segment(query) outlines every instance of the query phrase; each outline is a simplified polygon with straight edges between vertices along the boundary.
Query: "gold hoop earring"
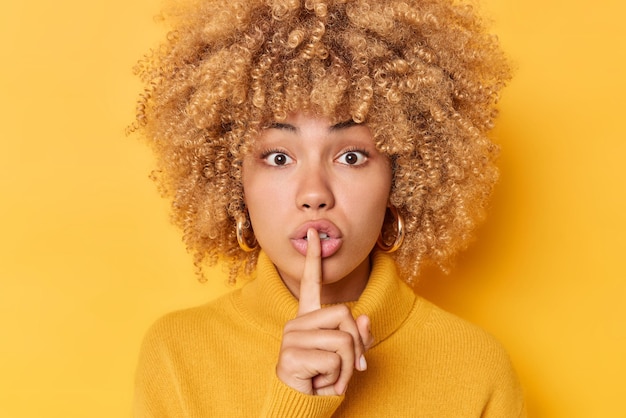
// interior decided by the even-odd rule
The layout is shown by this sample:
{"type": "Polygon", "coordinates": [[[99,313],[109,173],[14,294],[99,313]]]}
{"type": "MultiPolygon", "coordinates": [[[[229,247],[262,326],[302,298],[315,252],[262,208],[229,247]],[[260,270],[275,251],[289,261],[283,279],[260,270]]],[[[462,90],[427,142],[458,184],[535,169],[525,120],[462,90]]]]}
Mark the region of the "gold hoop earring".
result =
{"type": "Polygon", "coordinates": [[[244,225],[249,222],[245,217],[242,217],[237,220],[236,225],[236,235],[239,246],[243,251],[248,252],[252,252],[258,247],[258,243],[256,239],[253,234],[253,240],[252,245],[248,243],[244,234],[244,225]]]}
{"type": "Polygon", "coordinates": [[[391,245],[387,245],[384,241],[382,231],[381,232],[377,240],[377,245],[380,250],[385,253],[392,253],[399,249],[402,244],[404,240],[404,221],[402,217],[394,206],[388,206],[391,213],[396,220],[396,230],[397,235],[394,241],[391,245]]]}

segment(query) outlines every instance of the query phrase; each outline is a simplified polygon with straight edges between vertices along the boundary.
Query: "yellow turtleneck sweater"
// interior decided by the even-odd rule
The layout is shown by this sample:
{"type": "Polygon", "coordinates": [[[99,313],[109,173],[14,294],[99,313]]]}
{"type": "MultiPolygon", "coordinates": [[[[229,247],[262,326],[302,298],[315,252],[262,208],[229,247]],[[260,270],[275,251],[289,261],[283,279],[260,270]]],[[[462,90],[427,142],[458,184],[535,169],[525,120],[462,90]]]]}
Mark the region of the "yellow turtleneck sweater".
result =
{"type": "Polygon", "coordinates": [[[204,306],[169,314],[155,323],[146,336],[138,364],[134,413],[135,418],[262,417],[455,417],[526,417],[521,389],[507,354],[496,340],[484,331],[440,309],[414,294],[412,290],[398,278],[393,260],[385,254],[374,254],[372,272],[367,286],[359,300],[349,305],[355,317],[361,314],[369,314],[375,344],[366,354],[368,370],[355,373],[344,396],[313,396],[300,393],[283,384],[274,374],[284,324],[296,315],[298,303],[282,282],[269,258],[261,252],[257,268],[257,277],[242,288],[204,306]]]}

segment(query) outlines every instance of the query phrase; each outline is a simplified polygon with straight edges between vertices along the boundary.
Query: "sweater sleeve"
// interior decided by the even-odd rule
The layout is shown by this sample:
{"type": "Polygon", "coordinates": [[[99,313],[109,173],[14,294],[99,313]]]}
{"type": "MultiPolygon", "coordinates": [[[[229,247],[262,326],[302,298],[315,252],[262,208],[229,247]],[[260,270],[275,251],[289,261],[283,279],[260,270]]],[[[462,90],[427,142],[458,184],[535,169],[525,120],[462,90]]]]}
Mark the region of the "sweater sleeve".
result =
{"type": "MultiPolygon", "coordinates": [[[[180,322],[170,314],[155,323],[146,334],[141,348],[136,371],[133,406],[133,418],[184,418],[214,416],[224,412],[224,408],[231,408],[232,414],[241,413],[245,410],[235,412],[232,404],[214,405],[219,401],[214,388],[204,388],[199,392],[198,380],[190,383],[190,374],[194,374],[186,365],[190,362],[193,366],[193,370],[200,369],[200,375],[207,373],[207,368],[199,366],[197,358],[190,358],[192,351],[181,349],[185,345],[185,335],[189,335],[189,330],[180,331],[180,322]]],[[[301,393],[284,384],[273,371],[262,373],[268,378],[256,379],[257,383],[263,381],[262,385],[265,389],[265,395],[261,394],[255,411],[247,409],[244,416],[305,418],[319,418],[331,417],[344,400],[344,396],[312,396],[301,393]]],[[[200,359],[212,358],[211,354],[200,356],[200,359]]]]}
{"type": "Polygon", "coordinates": [[[519,385],[514,385],[512,386],[504,386],[498,391],[493,394],[492,397],[487,404],[481,416],[483,418],[496,418],[500,417],[523,418],[527,418],[527,412],[523,394],[519,385]]]}
{"type": "Polygon", "coordinates": [[[286,385],[273,372],[268,391],[264,405],[261,412],[260,417],[265,418],[276,418],[289,416],[291,418],[304,418],[308,417],[323,418],[330,418],[344,400],[344,396],[316,396],[304,394],[286,385]]]}
{"type": "Polygon", "coordinates": [[[481,417],[486,418],[508,417],[515,418],[527,418],[527,413],[523,389],[507,353],[502,350],[500,354],[501,361],[496,369],[496,371],[492,394],[486,404],[481,417]]]}
{"type": "Polygon", "coordinates": [[[185,418],[189,416],[183,397],[173,358],[164,341],[162,330],[159,323],[153,325],[145,337],[142,345],[136,370],[133,407],[133,418],[164,418],[168,417],[185,418]]]}

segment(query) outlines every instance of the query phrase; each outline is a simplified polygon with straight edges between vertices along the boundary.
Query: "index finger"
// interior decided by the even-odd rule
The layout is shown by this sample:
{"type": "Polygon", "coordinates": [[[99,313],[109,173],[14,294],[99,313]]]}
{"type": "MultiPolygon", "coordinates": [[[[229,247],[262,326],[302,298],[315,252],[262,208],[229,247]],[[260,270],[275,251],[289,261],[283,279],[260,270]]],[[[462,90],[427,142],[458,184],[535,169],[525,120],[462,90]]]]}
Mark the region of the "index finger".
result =
{"type": "Polygon", "coordinates": [[[311,227],[307,232],[307,250],[303,274],[300,284],[298,317],[299,316],[321,309],[322,270],[321,265],[321,245],[318,231],[311,227]]]}

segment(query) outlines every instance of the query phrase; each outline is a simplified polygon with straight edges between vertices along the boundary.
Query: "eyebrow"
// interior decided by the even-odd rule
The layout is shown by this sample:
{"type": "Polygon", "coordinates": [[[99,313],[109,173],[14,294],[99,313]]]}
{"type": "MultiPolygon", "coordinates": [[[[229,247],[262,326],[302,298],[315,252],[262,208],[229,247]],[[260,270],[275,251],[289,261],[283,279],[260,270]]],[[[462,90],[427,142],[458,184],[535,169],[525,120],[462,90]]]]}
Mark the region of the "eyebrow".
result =
{"type": "MultiPolygon", "coordinates": [[[[271,122],[265,129],[273,129],[286,130],[292,132],[297,132],[298,128],[295,126],[287,123],[275,122],[271,122]]],[[[348,128],[355,126],[362,125],[351,120],[343,121],[331,126],[328,131],[335,131],[348,128]]]]}
{"type": "Polygon", "coordinates": [[[349,128],[351,127],[360,125],[359,123],[353,122],[355,121],[351,119],[346,121],[338,123],[332,126],[331,125],[330,131],[334,131],[349,128]]]}
{"type": "Polygon", "coordinates": [[[273,122],[268,124],[265,128],[266,129],[274,129],[285,130],[293,132],[294,132],[298,131],[296,127],[290,124],[277,122],[273,122]]]}

